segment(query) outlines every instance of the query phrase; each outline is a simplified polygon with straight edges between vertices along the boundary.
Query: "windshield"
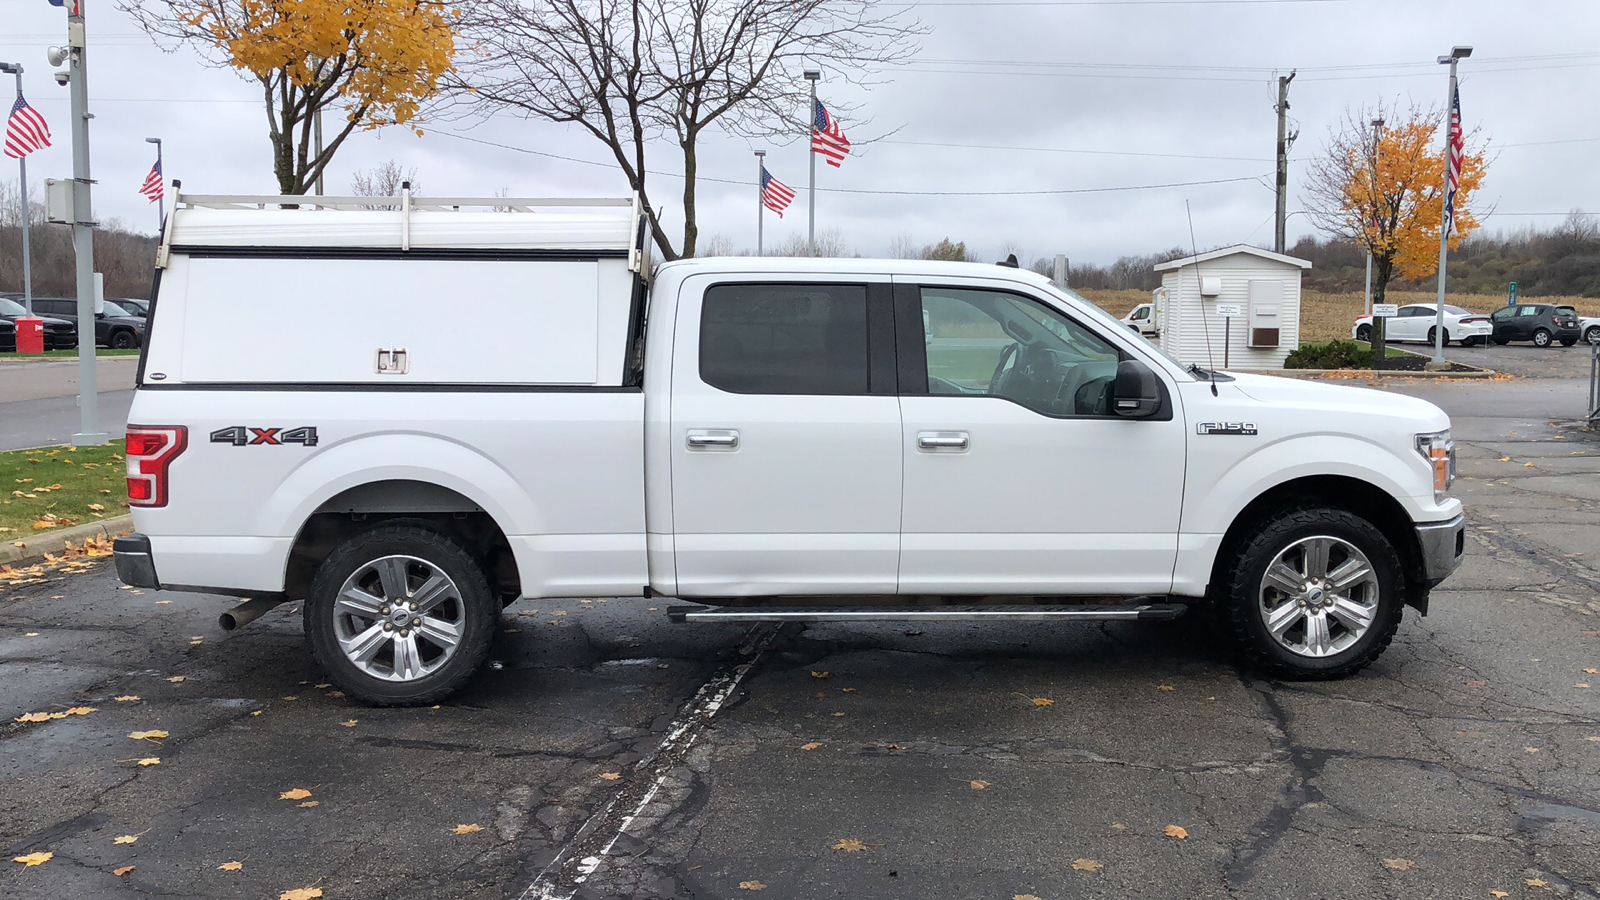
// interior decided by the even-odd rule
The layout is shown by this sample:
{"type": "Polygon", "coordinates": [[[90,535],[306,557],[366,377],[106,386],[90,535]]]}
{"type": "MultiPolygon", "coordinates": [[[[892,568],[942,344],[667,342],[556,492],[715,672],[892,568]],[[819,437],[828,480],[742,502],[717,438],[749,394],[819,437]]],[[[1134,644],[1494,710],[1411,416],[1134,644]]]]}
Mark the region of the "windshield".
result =
{"type": "Polygon", "coordinates": [[[128,317],[132,315],[128,310],[110,301],[102,301],[104,314],[108,316],[115,316],[128,317]]]}
{"type": "Polygon", "coordinates": [[[19,316],[24,315],[26,311],[22,305],[14,301],[7,298],[0,298],[0,315],[11,316],[19,316]]]}

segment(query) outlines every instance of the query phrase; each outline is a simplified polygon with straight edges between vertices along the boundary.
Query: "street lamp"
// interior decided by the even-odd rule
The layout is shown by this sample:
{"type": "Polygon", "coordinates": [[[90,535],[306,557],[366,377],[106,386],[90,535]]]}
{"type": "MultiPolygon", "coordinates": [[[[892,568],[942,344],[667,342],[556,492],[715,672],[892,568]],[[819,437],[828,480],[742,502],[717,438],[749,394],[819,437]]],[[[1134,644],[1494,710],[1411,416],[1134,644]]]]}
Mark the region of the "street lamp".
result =
{"type": "MultiPolygon", "coordinates": [[[[808,256],[815,258],[815,178],[816,154],[814,148],[809,154],[809,193],[808,242],[808,256]]],[[[817,82],[821,77],[821,71],[816,69],[804,69],[803,76],[810,84],[810,105],[807,112],[809,124],[807,139],[816,128],[816,90],[817,82]]]]}
{"type": "Polygon", "coordinates": [[[1445,122],[1445,166],[1441,196],[1442,207],[1434,352],[1430,365],[1440,369],[1445,366],[1443,347],[1446,335],[1444,317],[1448,236],[1452,223],[1452,198],[1450,194],[1450,180],[1453,163],[1452,157],[1451,134],[1454,127],[1455,103],[1457,88],[1457,64],[1459,60],[1467,58],[1472,54],[1472,46],[1454,46],[1449,56],[1438,56],[1437,63],[1449,66],[1449,82],[1444,114],[1445,122]]]}

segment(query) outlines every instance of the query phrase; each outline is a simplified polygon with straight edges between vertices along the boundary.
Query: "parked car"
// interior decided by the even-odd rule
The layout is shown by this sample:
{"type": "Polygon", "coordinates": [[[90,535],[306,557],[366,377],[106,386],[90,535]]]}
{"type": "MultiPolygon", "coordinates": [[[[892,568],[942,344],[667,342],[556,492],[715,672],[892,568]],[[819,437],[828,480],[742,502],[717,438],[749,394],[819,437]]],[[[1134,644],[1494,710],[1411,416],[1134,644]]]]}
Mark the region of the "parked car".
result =
{"type": "Polygon", "coordinates": [[[1120,320],[1124,324],[1139,334],[1147,336],[1155,336],[1159,334],[1159,324],[1156,317],[1154,303],[1149,302],[1139,304],[1120,320]]]}
{"type": "Polygon", "coordinates": [[[16,348],[15,338],[16,330],[15,324],[10,319],[0,319],[0,352],[14,352],[16,348]]]}
{"type": "MultiPolygon", "coordinates": [[[[1385,327],[1385,339],[1389,342],[1424,342],[1432,345],[1436,341],[1437,304],[1422,303],[1399,306],[1396,316],[1389,318],[1385,327]]],[[[1492,326],[1489,318],[1446,303],[1445,308],[1445,344],[1456,340],[1464,347],[1482,343],[1490,337],[1492,326]]],[[[1354,340],[1371,341],[1373,316],[1363,315],[1356,319],[1351,332],[1354,340]]]]}
{"type": "Polygon", "coordinates": [[[461,687],[486,660],[505,606],[523,597],[682,597],[663,612],[679,623],[964,619],[979,623],[1166,619],[1214,603],[1228,637],[1255,667],[1300,678],[1338,678],[1365,668],[1389,646],[1408,604],[1425,612],[1430,590],[1459,566],[1465,545],[1462,503],[1451,495],[1455,456],[1448,415],[1427,401],[1394,393],[1181,366],[1084,298],[1019,268],[921,260],[704,258],[652,264],[640,200],[589,201],[578,216],[477,212],[511,202],[494,198],[410,211],[253,209],[212,196],[219,209],[179,203],[159,259],[185,276],[161,279],[158,302],[169,310],[152,328],[127,426],[128,489],[135,531],[114,541],[115,570],[127,585],[252,598],[224,613],[225,628],[251,621],[276,604],[298,600],[312,654],[349,697],[381,706],[432,704],[461,687]],[[485,304],[491,330],[438,312],[440,284],[485,304]],[[240,330],[271,352],[239,352],[240,330]],[[1122,598],[1104,606],[1071,597],[1122,598]]]}
{"type": "MultiPolygon", "coordinates": [[[[1600,344],[1600,317],[1583,317],[1579,316],[1578,319],[1581,336],[1583,340],[1591,344],[1600,344]]],[[[1558,313],[1569,313],[1577,317],[1575,308],[1568,306],[1557,306],[1558,313]]]]}
{"type": "MultiPolygon", "coordinates": [[[[70,321],[57,317],[40,315],[35,297],[35,317],[41,319],[44,335],[44,350],[72,349],[77,347],[78,341],[76,326],[70,321]]],[[[0,342],[6,342],[3,349],[15,350],[15,329],[14,320],[26,314],[24,306],[16,300],[0,297],[0,320],[5,320],[10,327],[9,338],[0,336],[0,342]]]]}
{"type": "MultiPolygon", "coordinates": [[[[132,349],[142,345],[147,320],[141,316],[135,316],[112,301],[103,301],[102,312],[96,316],[95,329],[95,345],[121,349],[132,349]]],[[[37,298],[33,301],[35,310],[78,324],[77,300],[70,298],[37,298]]]]}
{"type": "Polygon", "coordinates": [[[120,307],[126,310],[133,315],[144,318],[148,318],[149,314],[149,301],[144,299],[130,298],[114,298],[114,302],[120,307]]]}
{"type": "Polygon", "coordinates": [[[1492,339],[1498,345],[1504,345],[1513,341],[1530,341],[1539,347],[1549,347],[1554,340],[1569,348],[1584,336],[1573,308],[1549,304],[1521,303],[1504,307],[1491,314],[1493,329],[1492,339]]]}

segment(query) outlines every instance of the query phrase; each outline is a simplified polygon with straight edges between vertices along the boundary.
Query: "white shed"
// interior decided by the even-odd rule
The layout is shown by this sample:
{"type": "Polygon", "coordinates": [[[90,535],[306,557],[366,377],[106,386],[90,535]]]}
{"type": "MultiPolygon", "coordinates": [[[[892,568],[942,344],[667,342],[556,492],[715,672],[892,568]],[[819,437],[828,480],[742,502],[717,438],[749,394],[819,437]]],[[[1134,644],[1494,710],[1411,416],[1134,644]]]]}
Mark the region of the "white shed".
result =
{"type": "Polygon", "coordinates": [[[1299,345],[1302,271],[1313,265],[1308,261],[1242,244],[1157,264],[1154,270],[1163,273],[1162,287],[1155,292],[1162,349],[1185,363],[1239,369],[1281,369],[1287,354],[1299,345]],[[1218,305],[1237,314],[1224,319],[1218,305]]]}

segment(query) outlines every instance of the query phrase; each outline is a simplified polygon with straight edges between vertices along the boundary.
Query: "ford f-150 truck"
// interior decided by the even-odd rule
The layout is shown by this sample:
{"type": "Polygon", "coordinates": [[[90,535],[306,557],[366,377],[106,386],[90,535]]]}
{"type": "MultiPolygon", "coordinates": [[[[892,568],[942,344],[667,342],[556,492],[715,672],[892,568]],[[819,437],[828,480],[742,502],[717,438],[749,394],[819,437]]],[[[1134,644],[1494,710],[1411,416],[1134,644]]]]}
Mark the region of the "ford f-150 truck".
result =
{"type": "Polygon", "coordinates": [[[503,606],[524,597],[670,597],[690,603],[669,611],[679,621],[887,618],[1070,620],[1170,618],[1204,604],[1253,665],[1290,677],[1338,677],[1360,670],[1386,649],[1408,604],[1425,613],[1429,591],[1457,567],[1463,550],[1463,509],[1449,493],[1455,460],[1447,416],[1429,403],[1393,394],[1180,365],[1089,302],[1028,271],[989,265],[866,259],[694,259],[651,265],[646,213],[635,200],[412,199],[408,192],[376,210],[374,200],[238,197],[180,195],[159,249],[157,287],[125,445],[135,532],[115,542],[116,570],[128,585],[248,598],[223,614],[224,626],[243,624],[278,602],[300,600],[311,650],[346,694],[377,705],[430,704],[462,685],[485,660],[503,606]]]}

